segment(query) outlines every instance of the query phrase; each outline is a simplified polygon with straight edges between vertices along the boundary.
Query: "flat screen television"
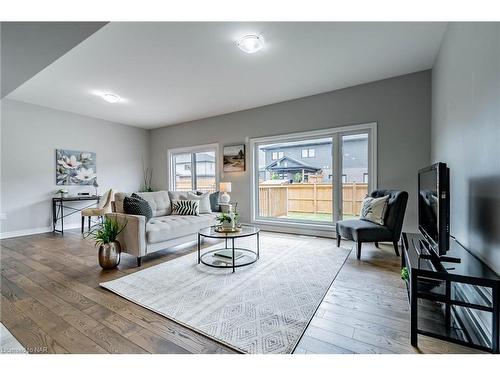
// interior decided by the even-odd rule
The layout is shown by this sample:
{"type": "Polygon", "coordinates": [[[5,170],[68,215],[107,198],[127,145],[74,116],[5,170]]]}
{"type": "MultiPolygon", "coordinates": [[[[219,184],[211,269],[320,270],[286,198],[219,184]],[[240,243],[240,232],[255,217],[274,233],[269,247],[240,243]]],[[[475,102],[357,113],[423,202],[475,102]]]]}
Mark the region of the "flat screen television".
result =
{"type": "Polygon", "coordinates": [[[432,250],[438,255],[445,255],[449,247],[449,238],[450,228],[449,221],[450,203],[449,180],[449,169],[445,163],[437,163],[418,171],[418,224],[419,230],[432,250]]]}

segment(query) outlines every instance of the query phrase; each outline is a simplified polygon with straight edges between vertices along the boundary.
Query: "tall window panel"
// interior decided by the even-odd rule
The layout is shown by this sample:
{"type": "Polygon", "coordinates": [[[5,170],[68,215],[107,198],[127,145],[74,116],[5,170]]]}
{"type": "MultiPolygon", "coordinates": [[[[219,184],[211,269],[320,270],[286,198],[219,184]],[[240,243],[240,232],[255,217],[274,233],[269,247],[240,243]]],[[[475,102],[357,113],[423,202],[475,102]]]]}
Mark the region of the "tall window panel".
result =
{"type": "Polygon", "coordinates": [[[212,192],[216,191],[217,187],[217,150],[214,146],[206,147],[201,146],[184,150],[182,149],[177,149],[169,151],[170,163],[170,189],[181,191],[189,191],[212,192]]]}
{"type": "Polygon", "coordinates": [[[342,196],[343,206],[342,213],[343,219],[351,219],[359,217],[362,202],[364,198],[368,193],[369,170],[368,159],[368,146],[369,137],[368,133],[362,133],[358,134],[344,135],[341,137],[342,157],[342,196]]]}

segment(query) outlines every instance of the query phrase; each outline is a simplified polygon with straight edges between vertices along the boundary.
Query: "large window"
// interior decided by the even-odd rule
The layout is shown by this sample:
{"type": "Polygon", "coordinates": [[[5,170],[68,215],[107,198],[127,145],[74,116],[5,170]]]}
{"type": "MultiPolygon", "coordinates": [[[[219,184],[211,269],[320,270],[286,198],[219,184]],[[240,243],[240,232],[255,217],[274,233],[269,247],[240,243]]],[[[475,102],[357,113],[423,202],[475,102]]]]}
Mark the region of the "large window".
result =
{"type": "Polygon", "coordinates": [[[376,161],[375,156],[376,123],[317,131],[255,139],[251,141],[254,189],[253,196],[253,220],[257,222],[280,222],[292,224],[305,224],[332,225],[339,219],[358,216],[362,198],[375,186],[376,161]],[[278,158],[280,153],[287,156],[278,158]]]}
{"type": "Polygon", "coordinates": [[[217,186],[217,166],[218,164],[217,145],[209,145],[205,146],[198,146],[189,148],[169,150],[169,163],[170,167],[169,171],[170,181],[169,185],[171,190],[186,191],[190,191],[195,190],[203,192],[212,192],[216,190],[217,186]]]}

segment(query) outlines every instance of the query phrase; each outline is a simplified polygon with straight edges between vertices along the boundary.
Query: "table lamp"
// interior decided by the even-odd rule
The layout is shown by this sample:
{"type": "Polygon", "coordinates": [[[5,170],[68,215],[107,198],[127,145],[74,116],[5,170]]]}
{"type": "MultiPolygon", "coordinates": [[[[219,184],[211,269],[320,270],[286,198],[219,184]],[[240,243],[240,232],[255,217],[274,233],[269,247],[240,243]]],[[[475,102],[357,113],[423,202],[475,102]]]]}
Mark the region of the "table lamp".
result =
{"type": "Polygon", "coordinates": [[[231,182],[221,182],[220,185],[220,192],[224,193],[222,195],[221,194],[219,199],[221,204],[228,204],[230,201],[230,196],[227,192],[231,192],[231,182]]]}

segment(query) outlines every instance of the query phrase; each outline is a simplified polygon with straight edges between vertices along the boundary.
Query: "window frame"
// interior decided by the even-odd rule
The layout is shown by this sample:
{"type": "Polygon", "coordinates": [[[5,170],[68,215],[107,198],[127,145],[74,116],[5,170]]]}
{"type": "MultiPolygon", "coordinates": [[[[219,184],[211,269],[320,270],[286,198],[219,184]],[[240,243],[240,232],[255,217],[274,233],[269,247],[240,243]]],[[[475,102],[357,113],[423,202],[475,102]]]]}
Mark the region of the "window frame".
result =
{"type": "Polygon", "coordinates": [[[284,227],[325,230],[332,230],[335,226],[336,222],[342,218],[341,195],[343,190],[332,188],[332,195],[333,209],[331,222],[325,222],[306,220],[295,221],[293,220],[258,216],[259,166],[259,156],[257,150],[257,146],[269,143],[274,143],[312,139],[322,137],[332,137],[333,144],[332,151],[332,171],[333,176],[332,181],[333,186],[342,186],[342,179],[341,175],[342,167],[342,151],[341,136],[368,132],[368,171],[369,175],[368,190],[371,191],[377,188],[377,122],[366,123],[330,128],[319,130],[285,134],[273,136],[254,138],[250,139],[250,156],[252,176],[251,177],[252,184],[251,189],[251,222],[256,224],[273,225],[284,227]]]}
{"type": "Polygon", "coordinates": [[[191,183],[192,191],[196,191],[197,187],[196,161],[193,154],[204,152],[215,152],[215,164],[214,169],[216,189],[217,191],[220,180],[220,162],[219,143],[211,143],[213,144],[208,144],[175,148],[169,149],[167,151],[167,185],[169,190],[175,190],[175,175],[174,156],[181,154],[191,154],[191,183]]]}

